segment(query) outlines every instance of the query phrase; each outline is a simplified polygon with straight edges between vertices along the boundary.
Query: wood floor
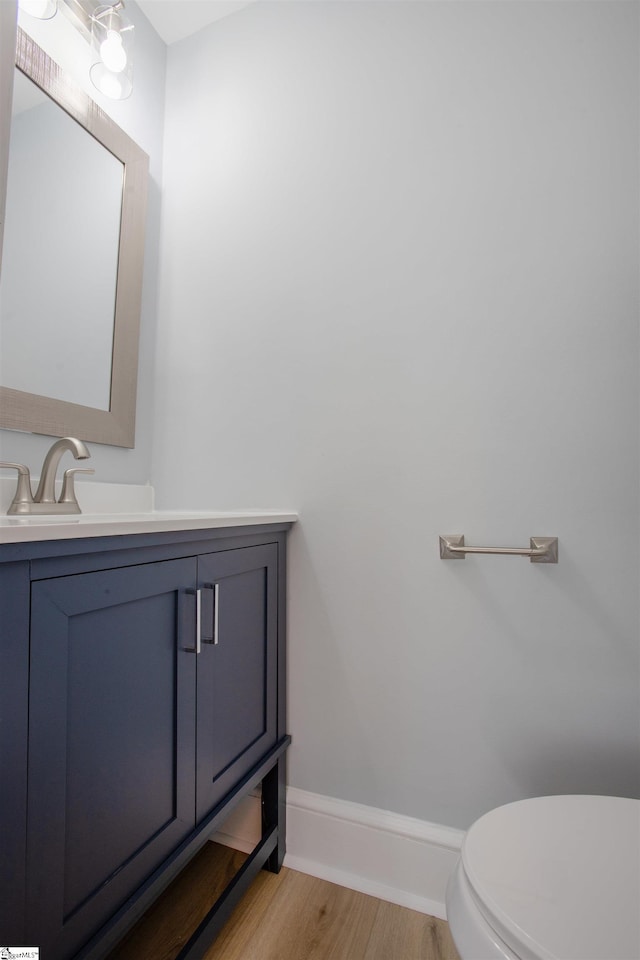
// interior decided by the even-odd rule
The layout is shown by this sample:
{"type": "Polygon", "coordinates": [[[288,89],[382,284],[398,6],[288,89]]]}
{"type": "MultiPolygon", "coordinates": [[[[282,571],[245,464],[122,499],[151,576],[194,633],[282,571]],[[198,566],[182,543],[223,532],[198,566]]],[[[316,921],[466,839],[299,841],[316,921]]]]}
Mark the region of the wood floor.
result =
{"type": "MultiPolygon", "coordinates": [[[[214,943],[201,960],[459,960],[445,922],[332,884],[283,867],[278,876],[262,870],[214,943]]],[[[188,937],[244,859],[244,854],[208,842],[204,848],[111,955],[108,960],[173,960],[188,937]]]]}

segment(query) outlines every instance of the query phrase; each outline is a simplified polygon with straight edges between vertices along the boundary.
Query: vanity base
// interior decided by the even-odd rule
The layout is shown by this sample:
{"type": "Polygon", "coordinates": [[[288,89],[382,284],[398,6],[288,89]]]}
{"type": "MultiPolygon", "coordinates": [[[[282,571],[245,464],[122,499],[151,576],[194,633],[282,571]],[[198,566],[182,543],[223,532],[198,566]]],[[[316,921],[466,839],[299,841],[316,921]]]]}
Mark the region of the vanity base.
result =
{"type": "Polygon", "coordinates": [[[285,780],[285,752],[292,738],[286,735],[258,766],[246,776],[229,798],[217,808],[202,825],[149,880],[132,903],[125,904],[122,909],[73,960],[116,960],[110,956],[111,952],[161,894],[202,848],[239,802],[262,782],[262,837],[177,956],[175,960],[200,960],[221,929],[259,871],[264,868],[278,874],[282,864],[286,831],[285,780]]]}

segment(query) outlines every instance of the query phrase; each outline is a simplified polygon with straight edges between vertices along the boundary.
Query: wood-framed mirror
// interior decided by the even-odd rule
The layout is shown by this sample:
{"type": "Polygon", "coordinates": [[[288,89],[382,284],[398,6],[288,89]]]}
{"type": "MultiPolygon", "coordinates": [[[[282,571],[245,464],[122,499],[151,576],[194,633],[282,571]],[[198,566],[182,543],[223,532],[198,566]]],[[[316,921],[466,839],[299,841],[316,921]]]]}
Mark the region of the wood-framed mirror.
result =
{"type": "MultiPolygon", "coordinates": [[[[134,447],[139,332],[148,170],[148,156],[104,113],[24,31],[17,29],[11,129],[0,131],[1,167],[7,166],[0,288],[0,427],[56,436],[74,435],[80,439],[126,447],[134,447]]],[[[0,82],[11,84],[11,75],[0,77],[0,82]]]]}

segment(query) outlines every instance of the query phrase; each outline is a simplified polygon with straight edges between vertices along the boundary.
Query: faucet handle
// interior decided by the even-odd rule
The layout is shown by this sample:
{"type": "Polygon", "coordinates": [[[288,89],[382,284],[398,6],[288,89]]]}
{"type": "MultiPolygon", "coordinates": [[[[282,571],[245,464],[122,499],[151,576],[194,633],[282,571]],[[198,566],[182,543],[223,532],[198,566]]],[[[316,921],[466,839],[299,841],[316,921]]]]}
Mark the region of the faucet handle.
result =
{"type": "Polygon", "coordinates": [[[75,489],[75,475],[79,473],[88,474],[94,474],[96,469],[88,468],[70,468],[64,471],[62,489],[58,503],[71,504],[78,508],[72,512],[81,512],[77,500],[75,489]]]}
{"type": "Polygon", "coordinates": [[[18,472],[16,492],[12,502],[7,512],[9,515],[30,512],[27,505],[33,503],[30,474],[29,469],[23,464],[11,462],[0,462],[0,468],[14,469],[18,472]]]}

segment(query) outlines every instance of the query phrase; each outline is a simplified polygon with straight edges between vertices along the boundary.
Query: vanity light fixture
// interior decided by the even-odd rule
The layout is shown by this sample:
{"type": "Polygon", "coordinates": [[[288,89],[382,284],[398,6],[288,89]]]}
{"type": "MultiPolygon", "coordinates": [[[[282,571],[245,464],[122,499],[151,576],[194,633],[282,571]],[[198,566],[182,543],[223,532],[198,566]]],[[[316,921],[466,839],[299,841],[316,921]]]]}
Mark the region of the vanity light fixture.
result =
{"type": "Polygon", "coordinates": [[[108,5],[99,0],[19,0],[20,10],[39,19],[51,19],[59,8],[91,46],[94,61],[89,70],[91,81],[100,92],[111,99],[119,100],[126,99],[132,91],[134,27],[125,12],[123,0],[116,0],[108,5]]]}

